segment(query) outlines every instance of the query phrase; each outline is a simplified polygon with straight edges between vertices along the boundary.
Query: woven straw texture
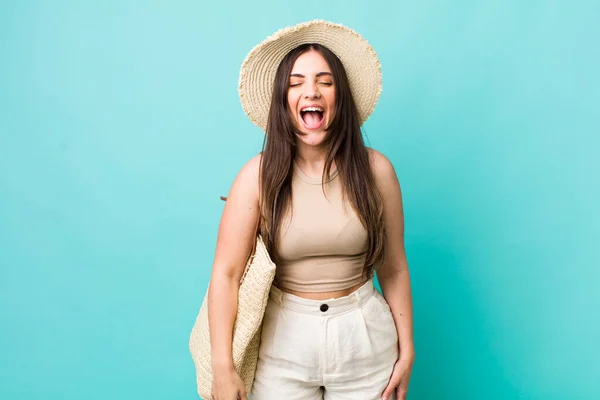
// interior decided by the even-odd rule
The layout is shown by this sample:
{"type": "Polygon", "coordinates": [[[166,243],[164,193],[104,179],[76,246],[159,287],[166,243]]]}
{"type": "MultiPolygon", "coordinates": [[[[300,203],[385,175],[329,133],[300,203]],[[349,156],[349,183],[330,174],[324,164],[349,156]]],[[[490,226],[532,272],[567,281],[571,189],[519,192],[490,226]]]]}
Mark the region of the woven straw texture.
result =
{"type": "Polygon", "coordinates": [[[242,64],[240,72],[238,89],[243,109],[253,123],[264,131],[266,127],[276,71],[283,58],[294,48],[307,43],[318,43],[330,49],[341,61],[346,71],[353,96],[356,103],[361,126],[373,111],[379,99],[382,87],[382,74],[379,60],[372,46],[358,33],[342,25],[320,20],[315,20],[282,29],[266,39],[251,50],[242,64]]]}
{"type": "MultiPolygon", "coordinates": [[[[258,236],[254,255],[248,260],[238,294],[238,307],[237,314],[233,329],[233,341],[232,345],[234,366],[244,383],[247,391],[249,393],[253,382],[256,369],[263,317],[266,307],[270,290],[275,274],[275,265],[272,261],[260,236],[258,236]]],[[[212,371],[207,296],[207,291],[191,333],[189,343],[189,347],[196,369],[198,395],[205,399],[211,399],[212,371]]]]}

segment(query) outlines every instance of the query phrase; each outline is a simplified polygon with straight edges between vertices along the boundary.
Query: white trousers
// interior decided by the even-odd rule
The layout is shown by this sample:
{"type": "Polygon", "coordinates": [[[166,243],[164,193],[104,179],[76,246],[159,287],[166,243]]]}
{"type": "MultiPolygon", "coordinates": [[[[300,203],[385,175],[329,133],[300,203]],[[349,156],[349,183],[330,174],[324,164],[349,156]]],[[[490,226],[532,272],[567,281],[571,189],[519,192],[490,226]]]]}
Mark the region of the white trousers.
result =
{"type": "Polygon", "coordinates": [[[314,399],[337,400],[379,400],[389,381],[393,367],[398,358],[398,336],[389,306],[383,297],[374,287],[372,278],[351,295],[331,300],[319,301],[306,299],[286,293],[272,286],[263,324],[258,364],[250,400],[310,400],[314,399]]]}

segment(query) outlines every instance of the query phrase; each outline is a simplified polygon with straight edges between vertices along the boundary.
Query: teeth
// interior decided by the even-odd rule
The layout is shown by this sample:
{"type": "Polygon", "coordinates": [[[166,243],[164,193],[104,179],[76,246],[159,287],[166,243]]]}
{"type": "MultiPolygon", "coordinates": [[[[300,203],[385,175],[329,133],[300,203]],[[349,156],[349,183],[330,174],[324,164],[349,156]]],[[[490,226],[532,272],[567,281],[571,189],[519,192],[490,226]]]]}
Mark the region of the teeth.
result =
{"type": "Polygon", "coordinates": [[[306,107],[301,110],[302,112],[315,111],[323,112],[323,109],[319,107],[306,107]]]}

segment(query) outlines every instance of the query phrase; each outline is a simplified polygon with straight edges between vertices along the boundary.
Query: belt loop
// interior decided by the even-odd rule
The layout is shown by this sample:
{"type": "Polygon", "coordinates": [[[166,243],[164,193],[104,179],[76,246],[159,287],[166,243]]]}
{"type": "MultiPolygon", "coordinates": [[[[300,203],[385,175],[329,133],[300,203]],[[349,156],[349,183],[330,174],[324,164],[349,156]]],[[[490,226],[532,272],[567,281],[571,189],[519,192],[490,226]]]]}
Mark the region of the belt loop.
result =
{"type": "Polygon", "coordinates": [[[360,306],[361,301],[360,301],[361,299],[360,294],[360,290],[357,290],[353,293],[355,294],[354,298],[355,297],[357,305],[360,306]]]}

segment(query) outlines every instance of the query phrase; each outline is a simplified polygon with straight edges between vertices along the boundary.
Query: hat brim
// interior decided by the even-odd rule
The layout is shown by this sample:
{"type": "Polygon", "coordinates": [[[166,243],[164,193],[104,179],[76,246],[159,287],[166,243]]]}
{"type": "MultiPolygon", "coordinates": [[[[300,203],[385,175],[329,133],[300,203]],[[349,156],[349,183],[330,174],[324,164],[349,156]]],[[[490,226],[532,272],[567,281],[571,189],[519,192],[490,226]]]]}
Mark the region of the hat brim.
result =
{"type": "Polygon", "coordinates": [[[293,49],[303,44],[318,43],[332,51],[341,61],[347,74],[351,91],[357,108],[360,126],[366,121],[373,111],[379,99],[382,87],[382,74],[379,60],[372,46],[359,34],[346,26],[326,21],[315,20],[279,30],[252,49],[245,59],[240,70],[238,89],[243,109],[253,123],[265,131],[267,124],[276,71],[284,57],[293,49]]]}

